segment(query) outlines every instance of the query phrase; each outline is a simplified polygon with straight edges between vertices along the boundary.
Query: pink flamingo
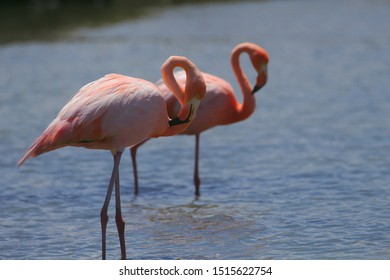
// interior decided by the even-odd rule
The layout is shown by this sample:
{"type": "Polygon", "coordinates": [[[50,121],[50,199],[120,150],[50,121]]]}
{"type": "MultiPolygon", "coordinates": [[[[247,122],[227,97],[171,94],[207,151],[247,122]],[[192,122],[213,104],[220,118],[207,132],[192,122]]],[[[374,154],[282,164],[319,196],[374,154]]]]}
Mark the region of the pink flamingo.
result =
{"type": "Polygon", "coordinates": [[[53,150],[67,146],[74,146],[92,149],[101,149],[110,150],[113,156],[114,164],[112,173],[104,203],[101,212],[102,242],[102,259],[106,259],[106,230],[108,219],[107,212],[114,184],[115,184],[116,214],[116,222],[121,248],[121,259],[126,259],[125,239],[124,232],[125,224],[122,218],[120,199],[119,172],[119,165],[122,153],[126,147],[132,146],[151,137],[176,134],[187,128],[195,117],[198,106],[205,93],[205,83],[201,73],[193,63],[184,57],[172,56],[161,66],[162,78],[170,89],[181,106],[180,111],[174,118],[169,119],[165,101],[156,85],[150,82],[140,79],[116,74],[110,74],[103,77],[82,87],[74,97],[64,107],[43,133],[38,137],[18,163],[19,167],[28,159],[53,150]],[[187,76],[184,89],[178,86],[173,73],[175,67],[183,68],[187,76]]]}
{"type": "MultiPolygon", "coordinates": [[[[255,110],[255,100],[254,93],[264,86],[267,80],[267,66],[269,59],[267,52],[255,43],[240,43],[232,50],[231,59],[232,67],[243,94],[243,102],[241,105],[235,97],[234,90],[228,82],[218,77],[203,72],[203,74],[206,84],[206,94],[200,105],[195,119],[188,128],[180,134],[195,135],[195,162],[194,175],[195,195],[200,196],[199,161],[199,147],[200,133],[217,125],[225,125],[230,124],[244,120],[250,116],[255,110]],[[247,77],[240,66],[239,58],[242,53],[247,53],[257,74],[256,83],[253,90],[247,77]]],[[[170,116],[175,115],[179,109],[179,105],[167,86],[160,80],[157,84],[163,94],[167,104],[168,112],[170,116]]],[[[138,176],[136,158],[136,154],[138,147],[142,145],[145,141],[131,147],[131,155],[133,164],[134,184],[134,193],[138,195],[138,176]]],[[[181,71],[175,74],[177,80],[182,86],[186,79],[186,73],[181,71]]]]}

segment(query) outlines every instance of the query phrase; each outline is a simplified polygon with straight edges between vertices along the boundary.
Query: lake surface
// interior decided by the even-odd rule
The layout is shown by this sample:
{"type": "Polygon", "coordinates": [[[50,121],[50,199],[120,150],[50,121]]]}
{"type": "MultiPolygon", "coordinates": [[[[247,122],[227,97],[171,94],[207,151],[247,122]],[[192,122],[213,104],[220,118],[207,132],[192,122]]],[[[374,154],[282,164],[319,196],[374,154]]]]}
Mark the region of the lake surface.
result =
{"type": "MultiPolygon", "coordinates": [[[[133,180],[130,156],[124,155],[121,162],[122,204],[126,228],[127,254],[129,259],[390,259],[390,89],[390,2],[384,0],[272,1],[192,4],[154,8],[142,16],[108,25],[75,28],[54,39],[7,42],[0,47],[0,259],[101,259],[100,213],[112,167],[112,158],[110,152],[71,148],[64,148],[30,160],[20,169],[16,169],[16,162],[35,138],[42,132],[63,106],[81,86],[112,71],[153,81],[160,79],[160,65],[170,55],[185,55],[195,62],[201,70],[220,76],[231,82],[241,101],[241,95],[230,66],[229,57],[231,49],[240,42],[251,41],[263,46],[270,54],[269,83],[257,95],[257,110],[248,120],[233,125],[214,128],[201,135],[200,173],[202,182],[200,199],[195,199],[192,179],[194,137],[181,136],[151,140],[139,150],[140,196],[132,195],[133,180]]],[[[118,259],[120,254],[112,201],[109,213],[107,258],[118,259]]],[[[252,82],[255,74],[244,57],[243,63],[252,82]]]]}

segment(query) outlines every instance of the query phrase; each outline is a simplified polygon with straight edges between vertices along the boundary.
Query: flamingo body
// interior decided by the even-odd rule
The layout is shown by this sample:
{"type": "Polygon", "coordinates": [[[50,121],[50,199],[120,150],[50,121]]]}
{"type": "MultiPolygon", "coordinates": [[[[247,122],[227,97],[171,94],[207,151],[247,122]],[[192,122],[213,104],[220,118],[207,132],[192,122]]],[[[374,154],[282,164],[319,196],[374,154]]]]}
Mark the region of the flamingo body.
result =
{"type": "MultiPolygon", "coordinates": [[[[200,192],[199,190],[200,184],[198,163],[199,165],[199,139],[202,132],[218,125],[225,125],[235,123],[246,119],[255,111],[256,103],[254,93],[265,85],[267,80],[267,75],[268,53],[258,45],[247,42],[238,45],[232,50],[231,59],[232,68],[239,84],[243,95],[243,102],[239,103],[236,98],[232,87],[228,82],[221,78],[207,73],[202,73],[206,84],[206,95],[199,106],[196,117],[192,123],[183,131],[178,134],[195,135],[196,139],[195,148],[195,166],[194,173],[195,195],[199,196],[200,192]],[[247,53],[257,74],[255,85],[253,89],[245,74],[240,67],[239,58],[242,53],[247,53]]],[[[168,87],[161,80],[156,83],[164,96],[167,106],[168,114],[171,116],[176,114],[181,106],[174,97],[168,87]]],[[[134,193],[138,194],[138,177],[136,167],[136,149],[145,142],[131,148],[131,154],[133,163],[134,181],[134,193]]],[[[180,71],[175,73],[175,78],[181,87],[186,80],[186,72],[180,71]]]]}
{"type": "Polygon", "coordinates": [[[75,146],[93,149],[101,149],[110,150],[113,154],[146,139],[163,133],[169,127],[165,102],[161,95],[159,90],[153,83],[140,79],[117,74],[109,74],[81,88],[77,94],[67,103],[43,133],[33,144],[18,164],[22,164],[29,158],[66,146],[75,146]],[[164,119],[168,121],[155,121],[164,119]]]}
{"type": "Polygon", "coordinates": [[[125,238],[124,233],[125,223],[122,218],[120,196],[119,173],[119,166],[122,153],[125,148],[133,146],[152,137],[176,134],[187,128],[195,117],[198,106],[205,93],[205,84],[201,73],[191,61],[184,57],[173,56],[167,59],[161,68],[162,78],[176,97],[180,107],[177,115],[170,121],[165,101],[158,87],[153,83],[140,79],[117,74],[110,74],[103,77],[82,87],[76,94],[63,108],[42,134],[38,137],[17,164],[20,166],[28,159],[53,150],[67,146],[74,146],[92,149],[102,149],[111,151],[114,161],[114,166],[104,203],[101,212],[102,242],[102,259],[106,259],[106,230],[108,219],[107,213],[114,185],[115,185],[116,220],[121,250],[121,260],[126,258],[125,238]],[[175,67],[181,67],[186,71],[188,78],[184,89],[178,87],[172,72],[175,67]]]}

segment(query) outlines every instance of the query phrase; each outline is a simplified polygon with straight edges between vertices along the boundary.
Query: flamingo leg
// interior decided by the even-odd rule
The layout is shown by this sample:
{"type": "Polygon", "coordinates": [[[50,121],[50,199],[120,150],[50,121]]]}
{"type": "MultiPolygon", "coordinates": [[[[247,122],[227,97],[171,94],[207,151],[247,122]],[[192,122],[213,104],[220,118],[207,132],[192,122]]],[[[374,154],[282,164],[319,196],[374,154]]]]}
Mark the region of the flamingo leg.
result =
{"type": "Polygon", "coordinates": [[[199,168],[199,144],[200,134],[196,134],[195,137],[195,161],[194,176],[195,192],[195,196],[200,196],[200,187],[199,168]]]}
{"type": "Polygon", "coordinates": [[[106,258],[106,230],[108,221],[108,217],[107,213],[112,193],[113,188],[118,174],[120,160],[122,153],[123,152],[117,152],[113,157],[114,161],[114,165],[110,181],[105,199],[101,212],[100,216],[101,216],[102,238],[102,259],[105,260],[106,258]]]}
{"type": "Polygon", "coordinates": [[[130,150],[132,160],[133,168],[134,186],[134,195],[138,195],[139,191],[138,178],[137,164],[136,159],[136,154],[138,147],[138,145],[131,147],[130,150]]]}
{"type": "Polygon", "coordinates": [[[138,176],[137,165],[136,158],[136,154],[139,147],[149,140],[147,139],[135,145],[130,148],[130,152],[132,160],[133,167],[134,185],[134,195],[138,195],[139,191],[138,176]]]}
{"type": "Polygon", "coordinates": [[[126,255],[125,236],[124,232],[125,228],[125,223],[122,217],[120,194],[120,192],[119,171],[118,171],[115,182],[115,191],[116,211],[116,218],[115,216],[118,233],[120,243],[121,253],[121,259],[124,260],[126,259],[126,255]]]}

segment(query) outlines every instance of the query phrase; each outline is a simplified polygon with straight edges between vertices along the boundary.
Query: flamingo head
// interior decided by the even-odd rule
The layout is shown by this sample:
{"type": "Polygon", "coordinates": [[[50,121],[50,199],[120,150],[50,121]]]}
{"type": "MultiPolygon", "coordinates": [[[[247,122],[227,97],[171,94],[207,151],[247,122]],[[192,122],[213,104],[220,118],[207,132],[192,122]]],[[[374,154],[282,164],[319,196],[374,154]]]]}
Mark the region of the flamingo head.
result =
{"type": "Polygon", "coordinates": [[[204,97],[206,93],[206,86],[204,78],[202,72],[196,68],[195,68],[192,76],[188,75],[186,83],[184,99],[184,103],[180,112],[181,115],[186,112],[188,112],[187,119],[186,117],[187,122],[190,122],[196,117],[196,113],[201,101],[204,97]]]}
{"type": "Polygon", "coordinates": [[[253,94],[259,90],[266,84],[267,80],[268,73],[267,69],[269,58],[268,53],[262,48],[256,45],[254,45],[252,49],[251,47],[251,52],[249,53],[251,62],[253,66],[257,73],[256,82],[254,87],[252,91],[252,95],[253,94]]]}
{"type": "Polygon", "coordinates": [[[194,119],[201,100],[203,99],[206,93],[206,84],[202,72],[187,58],[179,56],[171,56],[162,67],[163,77],[167,86],[170,85],[172,89],[176,89],[176,96],[181,108],[178,114],[174,119],[170,121],[170,126],[172,126],[190,122],[194,119]],[[184,88],[177,83],[176,79],[173,75],[173,71],[175,67],[179,67],[183,69],[185,73],[185,84],[184,88]],[[170,75],[166,75],[167,72],[170,75]]]}

